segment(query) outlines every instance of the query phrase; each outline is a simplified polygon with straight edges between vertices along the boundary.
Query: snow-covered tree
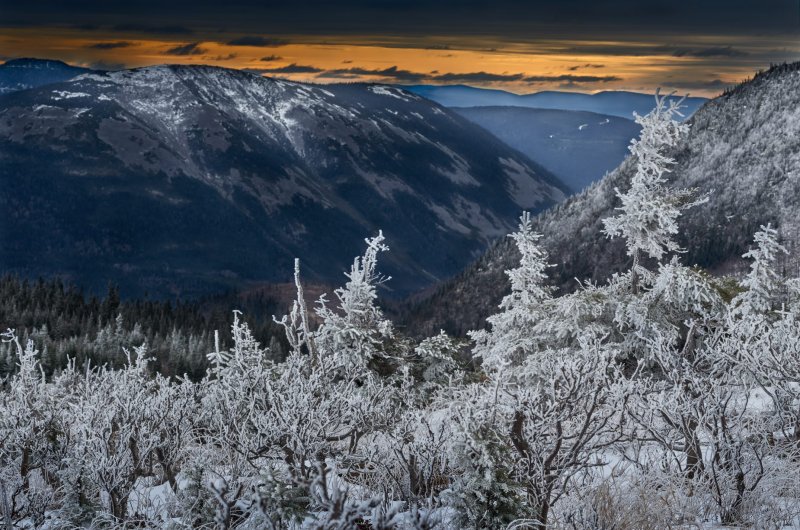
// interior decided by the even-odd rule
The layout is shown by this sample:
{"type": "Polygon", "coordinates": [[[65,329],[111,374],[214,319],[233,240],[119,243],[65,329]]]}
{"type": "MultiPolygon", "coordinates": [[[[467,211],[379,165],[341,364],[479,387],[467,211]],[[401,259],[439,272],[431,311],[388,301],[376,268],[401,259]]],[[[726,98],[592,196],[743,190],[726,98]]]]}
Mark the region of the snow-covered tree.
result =
{"type": "Polygon", "coordinates": [[[329,355],[335,357],[340,365],[347,370],[363,370],[372,361],[385,357],[383,344],[394,336],[391,322],[385,319],[381,310],[376,303],[378,285],[390,279],[377,273],[377,260],[379,252],[389,250],[380,231],[376,237],[366,239],[367,248],[363,256],[356,257],[349,273],[346,273],[348,280],[344,286],[335,290],[339,306],[335,309],[330,307],[324,296],[319,299],[316,313],[323,323],[313,336],[320,355],[329,355]]]}
{"type": "Polygon", "coordinates": [[[535,327],[547,314],[547,302],[552,298],[552,288],[546,284],[546,271],[549,266],[546,251],[537,243],[541,236],[533,231],[530,213],[525,211],[521,216],[518,231],[510,235],[515,242],[521,256],[518,267],[506,271],[511,284],[511,293],[504,297],[500,305],[500,311],[486,319],[491,327],[489,331],[481,330],[469,332],[476,345],[474,356],[482,359],[482,365],[487,369],[498,369],[515,363],[517,364],[534,350],[540,341],[535,331],[535,327]]]}
{"type": "Polygon", "coordinates": [[[753,312],[765,313],[775,308],[776,297],[780,288],[780,279],[775,267],[775,262],[779,255],[787,253],[786,249],[778,242],[778,232],[768,224],[761,227],[754,237],[756,246],[742,256],[752,260],[749,272],[741,282],[743,292],[734,299],[733,304],[736,313],[746,315],[753,312]]]}
{"type": "Polygon", "coordinates": [[[668,187],[666,177],[675,161],[667,154],[689,130],[687,124],[676,121],[675,117],[680,115],[680,101],[661,96],[656,92],[656,107],[645,116],[635,115],[635,120],[642,128],[639,138],[632,141],[629,150],[636,160],[636,171],[631,180],[629,189],[625,191],[615,190],[622,204],[617,209],[621,214],[604,220],[604,231],[610,237],[621,236],[625,239],[628,255],[632,257],[633,285],[636,290],[641,258],[647,256],[661,261],[665,254],[679,251],[680,247],[674,239],[679,230],[677,221],[682,211],[701,202],[692,200],[693,190],[684,189],[676,190],[668,187]]]}

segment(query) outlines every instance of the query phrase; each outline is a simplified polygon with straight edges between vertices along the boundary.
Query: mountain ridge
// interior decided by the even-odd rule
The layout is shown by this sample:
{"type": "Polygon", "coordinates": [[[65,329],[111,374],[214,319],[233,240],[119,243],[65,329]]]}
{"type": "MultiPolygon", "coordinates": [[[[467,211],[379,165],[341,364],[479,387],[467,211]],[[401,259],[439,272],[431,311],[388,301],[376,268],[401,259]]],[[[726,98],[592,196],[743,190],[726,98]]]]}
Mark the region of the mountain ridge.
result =
{"type": "Polygon", "coordinates": [[[290,280],[294,256],[302,258],[304,275],[311,281],[337,284],[366,237],[383,228],[392,247],[385,264],[396,292],[410,292],[454,273],[512,225],[518,208],[542,209],[566,197],[566,186],[522,155],[458,115],[413,94],[383,85],[305,85],[217,67],[168,65],[118,71],[84,73],[73,80],[0,96],[0,179],[6,190],[0,200],[12,218],[0,232],[0,260],[10,272],[50,275],[64,274],[76,283],[118,281],[129,294],[158,293],[202,294],[209,285],[225,290],[254,282],[290,280]]]}
{"type": "Polygon", "coordinates": [[[85,73],[93,72],[95,70],[70,65],[62,61],[45,59],[28,58],[10,59],[0,66],[0,95],[68,80],[85,73]]]}
{"type": "MultiPolygon", "coordinates": [[[[548,91],[536,92],[528,94],[517,94],[501,90],[481,88],[464,85],[409,85],[402,88],[433,100],[447,107],[503,106],[595,112],[629,119],[633,119],[633,112],[643,115],[650,111],[655,105],[654,95],[628,91],[603,91],[592,94],[576,92],[548,91]]],[[[707,101],[705,97],[687,97],[683,100],[685,116],[690,116],[707,101]]],[[[672,95],[668,99],[677,100],[683,96],[672,95]]]]}

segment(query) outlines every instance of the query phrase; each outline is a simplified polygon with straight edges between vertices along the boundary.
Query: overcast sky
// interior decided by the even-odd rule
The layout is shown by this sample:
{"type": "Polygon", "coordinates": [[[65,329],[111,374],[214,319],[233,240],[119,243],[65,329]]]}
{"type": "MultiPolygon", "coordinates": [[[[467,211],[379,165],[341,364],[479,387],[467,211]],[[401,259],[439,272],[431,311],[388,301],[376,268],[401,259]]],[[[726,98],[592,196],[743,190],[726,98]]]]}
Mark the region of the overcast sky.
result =
{"type": "Polygon", "coordinates": [[[180,0],[142,1],[92,0],[0,1],[0,54],[3,58],[42,57],[109,69],[167,63],[201,63],[248,69],[269,75],[314,82],[359,80],[398,83],[468,84],[525,92],[553,89],[592,91],[611,89],[651,90],[658,86],[709,96],[775,62],[800,60],[800,0],[650,2],[629,0],[600,1],[470,0],[350,0],[339,2],[320,0],[279,2],[262,0],[205,2],[180,0]]]}

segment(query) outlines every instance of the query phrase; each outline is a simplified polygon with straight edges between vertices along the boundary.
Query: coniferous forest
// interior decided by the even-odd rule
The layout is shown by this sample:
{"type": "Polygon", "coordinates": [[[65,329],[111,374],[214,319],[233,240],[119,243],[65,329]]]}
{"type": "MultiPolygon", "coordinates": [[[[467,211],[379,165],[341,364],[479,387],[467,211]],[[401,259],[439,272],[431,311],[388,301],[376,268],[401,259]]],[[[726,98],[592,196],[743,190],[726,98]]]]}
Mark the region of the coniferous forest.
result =
{"type": "MultiPolygon", "coordinates": [[[[188,375],[193,378],[201,378],[208,366],[206,354],[214,349],[216,330],[223,344],[230,344],[230,307],[237,307],[247,312],[249,324],[258,340],[267,345],[277,360],[286,357],[287,347],[282,330],[272,320],[272,314],[279,310],[280,303],[272,292],[256,292],[244,297],[233,294],[213,296],[190,302],[137,299],[121,301],[118,288],[110,284],[104,297],[87,296],[78,288],[59,280],[25,280],[7,274],[0,279],[0,320],[24,341],[32,338],[41,352],[40,365],[48,376],[66,366],[69,358],[82,367],[87,363],[118,368],[125,364],[124,347],[147,342],[149,354],[153,359],[151,368],[167,376],[188,375]]],[[[0,376],[9,375],[17,370],[16,351],[6,342],[0,348],[0,376]]]]}
{"type": "Polygon", "coordinates": [[[381,233],[369,238],[339,289],[309,305],[304,289],[302,262],[295,262],[296,301],[273,319],[266,300],[259,315],[217,310],[221,303],[121,302],[113,286],[101,300],[55,281],[28,282],[7,276],[1,281],[2,315],[15,327],[4,333],[0,360],[0,523],[6,528],[248,528],[389,529],[474,528],[543,529],[780,528],[798,524],[800,502],[800,280],[783,276],[776,265],[786,252],[774,226],[760,226],[744,256],[750,267],[740,278],[717,276],[684,263],[685,250],[677,242],[683,212],[704,208],[709,196],[669,185],[670,149],[688,133],[689,125],[675,120],[680,104],[662,97],[649,115],[636,117],[642,134],[630,145],[635,171],[624,187],[617,188],[617,210],[603,221],[603,235],[624,245],[629,265],[602,283],[578,278],[572,291],[557,293],[548,281],[553,266],[526,212],[510,237],[521,259],[505,272],[511,289],[486,324],[463,339],[440,333],[421,339],[397,328],[378,305],[378,287],[390,281],[379,268],[391,245],[381,233]]]}

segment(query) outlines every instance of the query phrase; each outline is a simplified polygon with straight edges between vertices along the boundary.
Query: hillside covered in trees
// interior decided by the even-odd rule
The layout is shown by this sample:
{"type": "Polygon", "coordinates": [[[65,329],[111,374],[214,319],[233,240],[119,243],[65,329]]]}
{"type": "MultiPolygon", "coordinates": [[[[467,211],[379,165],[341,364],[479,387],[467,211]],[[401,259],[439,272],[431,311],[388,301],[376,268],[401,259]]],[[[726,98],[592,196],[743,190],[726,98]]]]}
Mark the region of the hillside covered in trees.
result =
{"type": "MultiPolygon", "coordinates": [[[[682,257],[685,263],[702,267],[714,273],[740,275],[748,268],[741,256],[749,249],[751,235],[762,225],[771,223],[779,232],[790,253],[779,258],[782,274],[794,275],[800,263],[800,226],[796,213],[800,208],[800,115],[800,62],[774,66],[707,102],[688,121],[690,129],[666,154],[677,161],[669,174],[670,185],[680,188],[696,188],[709,199],[707,206],[687,211],[679,221],[677,240],[686,251],[682,257]]],[[[534,229],[543,235],[541,244],[549,253],[555,266],[549,271],[550,283],[564,293],[576,289],[581,281],[604,282],[616,272],[623,272],[631,264],[621,240],[609,240],[602,231],[604,219],[613,215],[619,205],[616,190],[625,190],[637,168],[637,159],[631,156],[614,171],[598,182],[534,218],[534,229]]],[[[422,335],[443,329],[458,334],[482,326],[485,318],[492,313],[504,294],[504,273],[519,257],[509,238],[501,238],[487,252],[464,271],[411,303],[401,321],[422,335]]]]}

